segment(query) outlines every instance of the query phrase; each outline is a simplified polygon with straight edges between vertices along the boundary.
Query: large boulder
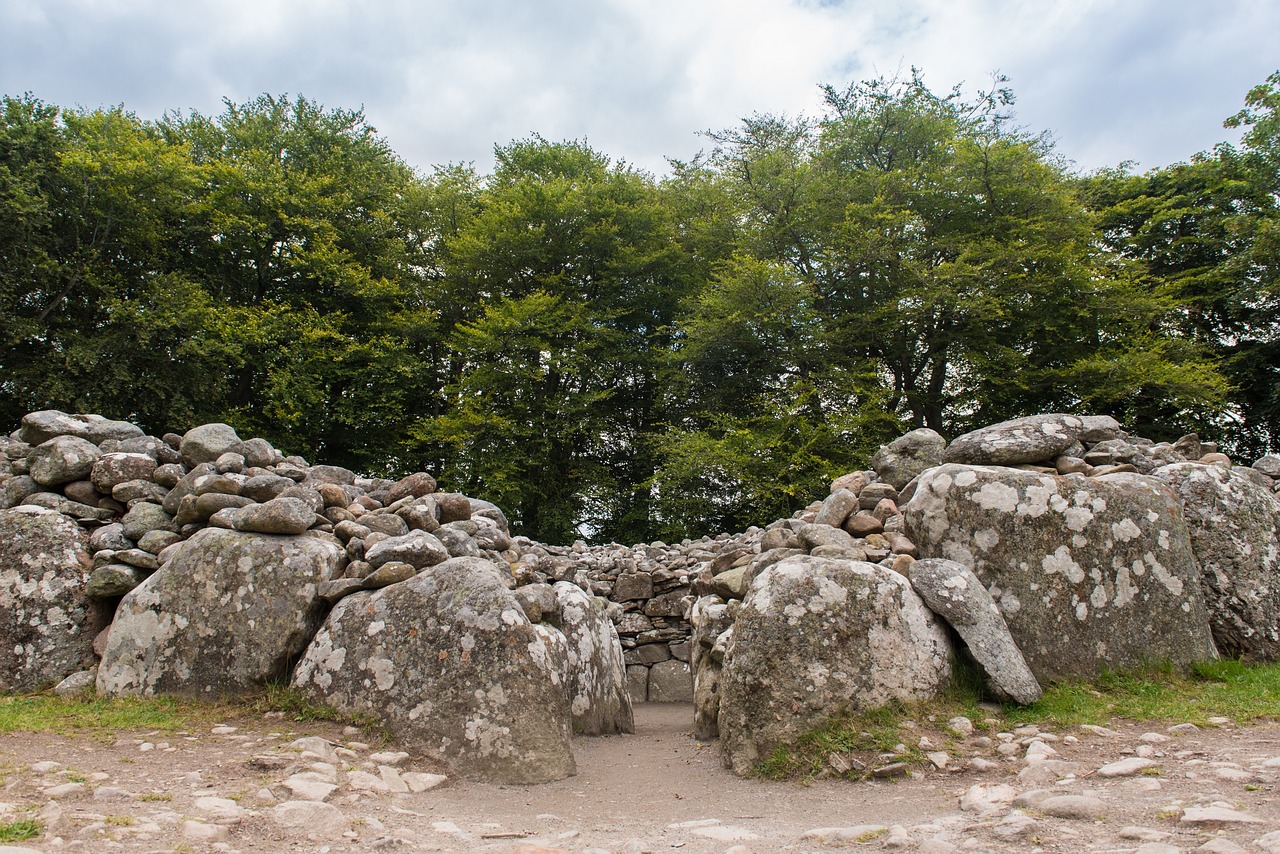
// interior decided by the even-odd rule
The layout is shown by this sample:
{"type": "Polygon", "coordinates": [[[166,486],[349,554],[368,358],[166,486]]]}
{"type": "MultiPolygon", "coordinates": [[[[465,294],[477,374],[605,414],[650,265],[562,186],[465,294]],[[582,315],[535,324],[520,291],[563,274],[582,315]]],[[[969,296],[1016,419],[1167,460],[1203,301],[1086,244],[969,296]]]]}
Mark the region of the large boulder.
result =
{"type": "Polygon", "coordinates": [[[93,662],[92,643],[96,631],[102,627],[102,618],[83,593],[93,563],[86,549],[87,535],[78,525],[55,511],[27,505],[0,513],[0,692],[30,692],[50,687],[93,662]]]}
{"type": "Polygon", "coordinates": [[[920,428],[909,432],[881,447],[872,458],[871,465],[881,479],[899,490],[922,472],[941,463],[947,441],[939,434],[930,428],[920,428]]]}
{"type": "Polygon", "coordinates": [[[743,776],[778,749],[850,712],[873,709],[895,701],[921,700],[935,696],[950,680],[951,647],[944,626],[912,590],[906,578],[875,564],[803,556],[790,558],[769,567],[756,577],[737,615],[720,679],[719,729],[723,764],[743,776]]]}
{"type": "Polygon", "coordinates": [[[939,558],[917,560],[911,563],[908,572],[912,586],[930,608],[950,624],[965,643],[973,657],[987,674],[990,686],[1002,698],[1025,704],[1035,703],[1042,697],[1042,689],[1031,672],[990,595],[970,569],[957,562],[939,558]]]}
{"type": "Polygon", "coordinates": [[[944,462],[965,464],[1010,466],[1052,460],[1084,437],[1112,437],[1119,432],[1119,424],[1107,416],[1084,417],[1064,414],[1044,414],[1015,419],[988,426],[957,437],[946,448],[941,457],[944,462]]]}
{"type": "Polygon", "coordinates": [[[210,527],[196,533],[167,564],[132,591],[120,603],[98,673],[98,691],[111,695],[167,693],[206,696],[234,695],[250,692],[269,682],[287,678],[289,665],[303,651],[323,619],[325,604],[316,592],[319,584],[333,577],[341,565],[342,551],[335,543],[315,537],[264,536],[210,527]]]}
{"type": "Polygon", "coordinates": [[[1216,657],[1188,530],[1178,501],[1167,486],[1155,478],[1125,472],[1096,478],[1054,476],[1016,469],[948,464],[926,471],[904,511],[906,530],[922,558],[947,558],[967,566],[990,592],[1032,672],[1041,683],[1070,678],[1096,678],[1103,670],[1126,670],[1166,660],[1178,668],[1216,657]]]}
{"type": "Polygon", "coordinates": [[[504,571],[486,560],[466,557],[448,560],[408,580],[371,592],[354,593],[338,602],[296,668],[293,683],[305,693],[346,712],[371,714],[380,719],[403,747],[429,752],[447,761],[462,777],[500,783],[540,783],[565,778],[575,771],[570,745],[571,714],[563,680],[562,656],[531,623],[507,585],[504,571]]]}
{"type": "Polygon", "coordinates": [[[617,632],[608,615],[605,600],[589,595],[576,585],[561,580],[553,586],[556,604],[548,621],[562,632],[568,642],[566,683],[574,732],[583,735],[634,733],[633,711],[626,685],[626,666],[617,632]]]}
{"type": "Polygon", "coordinates": [[[1180,463],[1157,468],[1152,474],[1170,484],[1181,499],[1194,551],[1200,566],[1202,586],[1214,640],[1221,655],[1271,661],[1280,658],[1280,540],[1280,502],[1270,490],[1254,482],[1242,472],[1215,465],[1180,463]]]}

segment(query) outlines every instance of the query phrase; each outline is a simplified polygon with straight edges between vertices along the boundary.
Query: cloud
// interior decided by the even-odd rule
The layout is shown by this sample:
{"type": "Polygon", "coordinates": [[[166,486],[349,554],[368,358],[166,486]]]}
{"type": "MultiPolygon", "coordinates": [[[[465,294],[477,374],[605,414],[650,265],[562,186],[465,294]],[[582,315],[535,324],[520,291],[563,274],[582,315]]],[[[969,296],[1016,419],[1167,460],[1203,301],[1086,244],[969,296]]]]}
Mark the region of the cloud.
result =
{"type": "Polygon", "coordinates": [[[1220,120],[1237,110],[1247,89],[1273,71],[1271,37],[1280,30],[1280,6],[1243,0],[1222,0],[1211,16],[1195,0],[1057,0],[794,0],[558,0],[539,4],[520,0],[391,0],[357,3],[346,0],[232,0],[173,3],[159,0],[0,0],[0,28],[10,35],[0,61],[0,92],[27,92],[60,105],[94,107],[122,103],[142,116],[157,117],[169,108],[218,112],[223,96],[242,102],[264,92],[302,94],[333,107],[361,107],[404,159],[420,168],[455,160],[490,167],[492,147],[537,132],[551,139],[581,139],[612,156],[661,172],[668,156],[687,158],[705,145],[697,132],[728,127],[754,112],[815,113],[820,105],[820,82],[844,83],[917,64],[937,90],[964,81],[971,91],[998,69],[1011,77],[1021,121],[1033,130],[1052,129],[1063,153],[1086,170],[1132,158],[1150,167],[1182,159],[1227,137],[1220,120]]]}

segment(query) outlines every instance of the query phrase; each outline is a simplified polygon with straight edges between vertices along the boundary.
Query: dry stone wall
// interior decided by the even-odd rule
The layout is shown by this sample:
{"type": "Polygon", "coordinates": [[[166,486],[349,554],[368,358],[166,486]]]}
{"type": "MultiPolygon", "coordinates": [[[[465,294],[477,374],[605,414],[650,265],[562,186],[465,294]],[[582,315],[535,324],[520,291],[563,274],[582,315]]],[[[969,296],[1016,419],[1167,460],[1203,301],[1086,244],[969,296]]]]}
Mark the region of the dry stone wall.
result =
{"type": "Polygon", "coordinates": [[[552,546],[511,535],[502,509],[481,499],[440,491],[428,472],[391,482],[285,455],[260,438],[243,440],[225,423],[154,438],[128,422],[49,411],[30,414],[0,445],[0,547],[0,647],[15,653],[0,671],[0,691],[95,685],[102,693],[236,694],[282,679],[343,709],[381,714],[402,741],[451,761],[463,776],[516,782],[549,781],[573,772],[567,735],[630,731],[632,701],[695,701],[695,734],[721,740],[726,765],[744,773],[765,752],[842,711],[941,690],[957,652],[985,667],[994,694],[1032,702],[1043,681],[1166,660],[1180,666],[1221,653],[1273,661],[1280,650],[1279,456],[1240,466],[1194,435],[1162,444],[1128,434],[1111,418],[1048,413],[994,425],[948,442],[932,430],[913,430],[878,451],[870,469],[840,476],[822,500],[767,527],[670,544],[552,546]],[[501,691],[473,684],[503,672],[501,691]]]}

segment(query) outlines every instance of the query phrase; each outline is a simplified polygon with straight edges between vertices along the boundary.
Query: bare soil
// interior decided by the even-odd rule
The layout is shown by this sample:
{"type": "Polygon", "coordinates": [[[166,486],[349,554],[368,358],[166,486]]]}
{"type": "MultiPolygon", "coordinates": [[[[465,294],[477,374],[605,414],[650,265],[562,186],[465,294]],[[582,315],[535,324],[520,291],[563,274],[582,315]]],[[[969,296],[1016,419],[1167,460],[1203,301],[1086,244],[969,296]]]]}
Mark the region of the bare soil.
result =
{"type": "MultiPolygon", "coordinates": [[[[1072,728],[1049,733],[1052,760],[1070,762],[1049,774],[974,738],[950,740],[948,770],[932,769],[915,777],[857,782],[835,779],[799,783],[739,779],[722,768],[714,745],[693,741],[689,704],[638,704],[635,735],[576,739],[577,776],[555,783],[527,788],[455,781],[415,794],[359,792],[344,783],[347,770],[376,770],[369,756],[395,747],[343,727],[259,719],[231,721],[213,731],[179,733],[119,732],[114,740],[22,733],[0,736],[0,825],[37,816],[47,825],[44,836],[11,844],[41,851],[155,851],[331,852],[381,850],[469,852],[721,852],[822,851],[840,844],[859,849],[1094,852],[1193,850],[1217,838],[1257,852],[1256,840],[1280,828],[1280,759],[1280,728],[1273,724],[1219,726],[1143,742],[1147,732],[1165,733],[1168,724],[1115,723],[1113,736],[1072,728]],[[351,750],[335,763],[338,787],[327,799],[346,818],[345,830],[315,835],[276,823],[273,802],[292,798],[280,782],[315,762],[286,745],[311,734],[351,750]],[[1084,818],[1056,818],[1032,806],[1000,801],[1001,783],[1033,802],[1047,794],[1094,797],[1102,806],[1084,818]],[[1106,779],[1095,773],[1103,765],[1139,751],[1151,753],[1155,766],[1132,776],[1106,779]],[[961,796],[977,784],[998,795],[989,810],[960,809],[961,796]],[[1221,820],[1196,823],[1195,807],[1217,806],[1221,820]],[[996,764],[985,772],[973,769],[974,756],[996,764]],[[236,806],[210,806],[210,798],[230,799],[236,806]]],[[[439,770],[412,756],[399,771],[439,770]]],[[[937,745],[947,738],[938,730],[920,730],[937,745]]]]}

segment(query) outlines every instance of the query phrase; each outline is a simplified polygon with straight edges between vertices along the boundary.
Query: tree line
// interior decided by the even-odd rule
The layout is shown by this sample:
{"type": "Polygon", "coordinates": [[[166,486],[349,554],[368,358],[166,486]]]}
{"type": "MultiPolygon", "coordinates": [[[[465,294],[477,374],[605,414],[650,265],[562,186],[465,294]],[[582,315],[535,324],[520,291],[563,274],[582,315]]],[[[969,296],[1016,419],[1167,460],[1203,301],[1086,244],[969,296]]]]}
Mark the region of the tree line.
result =
{"type": "Polygon", "coordinates": [[[379,475],[432,470],[446,487],[497,501],[521,532],[551,543],[587,537],[632,542],[741,529],[789,514],[902,430],[927,425],[950,437],[990,422],[1046,410],[1112,414],[1141,434],[1166,439],[1194,429],[1247,459],[1279,447],[1280,72],[1254,88],[1226,125],[1245,129],[1241,140],[1140,175],[1125,165],[1080,176],[1055,151],[1049,137],[1017,126],[1003,80],[977,95],[932,92],[917,73],[828,88],[820,117],[754,116],[709,137],[707,152],[657,178],[582,144],[531,137],[497,147],[491,173],[454,163],[421,174],[407,166],[356,110],[330,109],[307,99],[266,95],[213,116],[178,112],[150,121],[120,109],[62,109],[29,95],[4,97],[0,128],[0,423],[41,408],[97,412],[163,431],[219,419],[309,457],[379,475]]]}

